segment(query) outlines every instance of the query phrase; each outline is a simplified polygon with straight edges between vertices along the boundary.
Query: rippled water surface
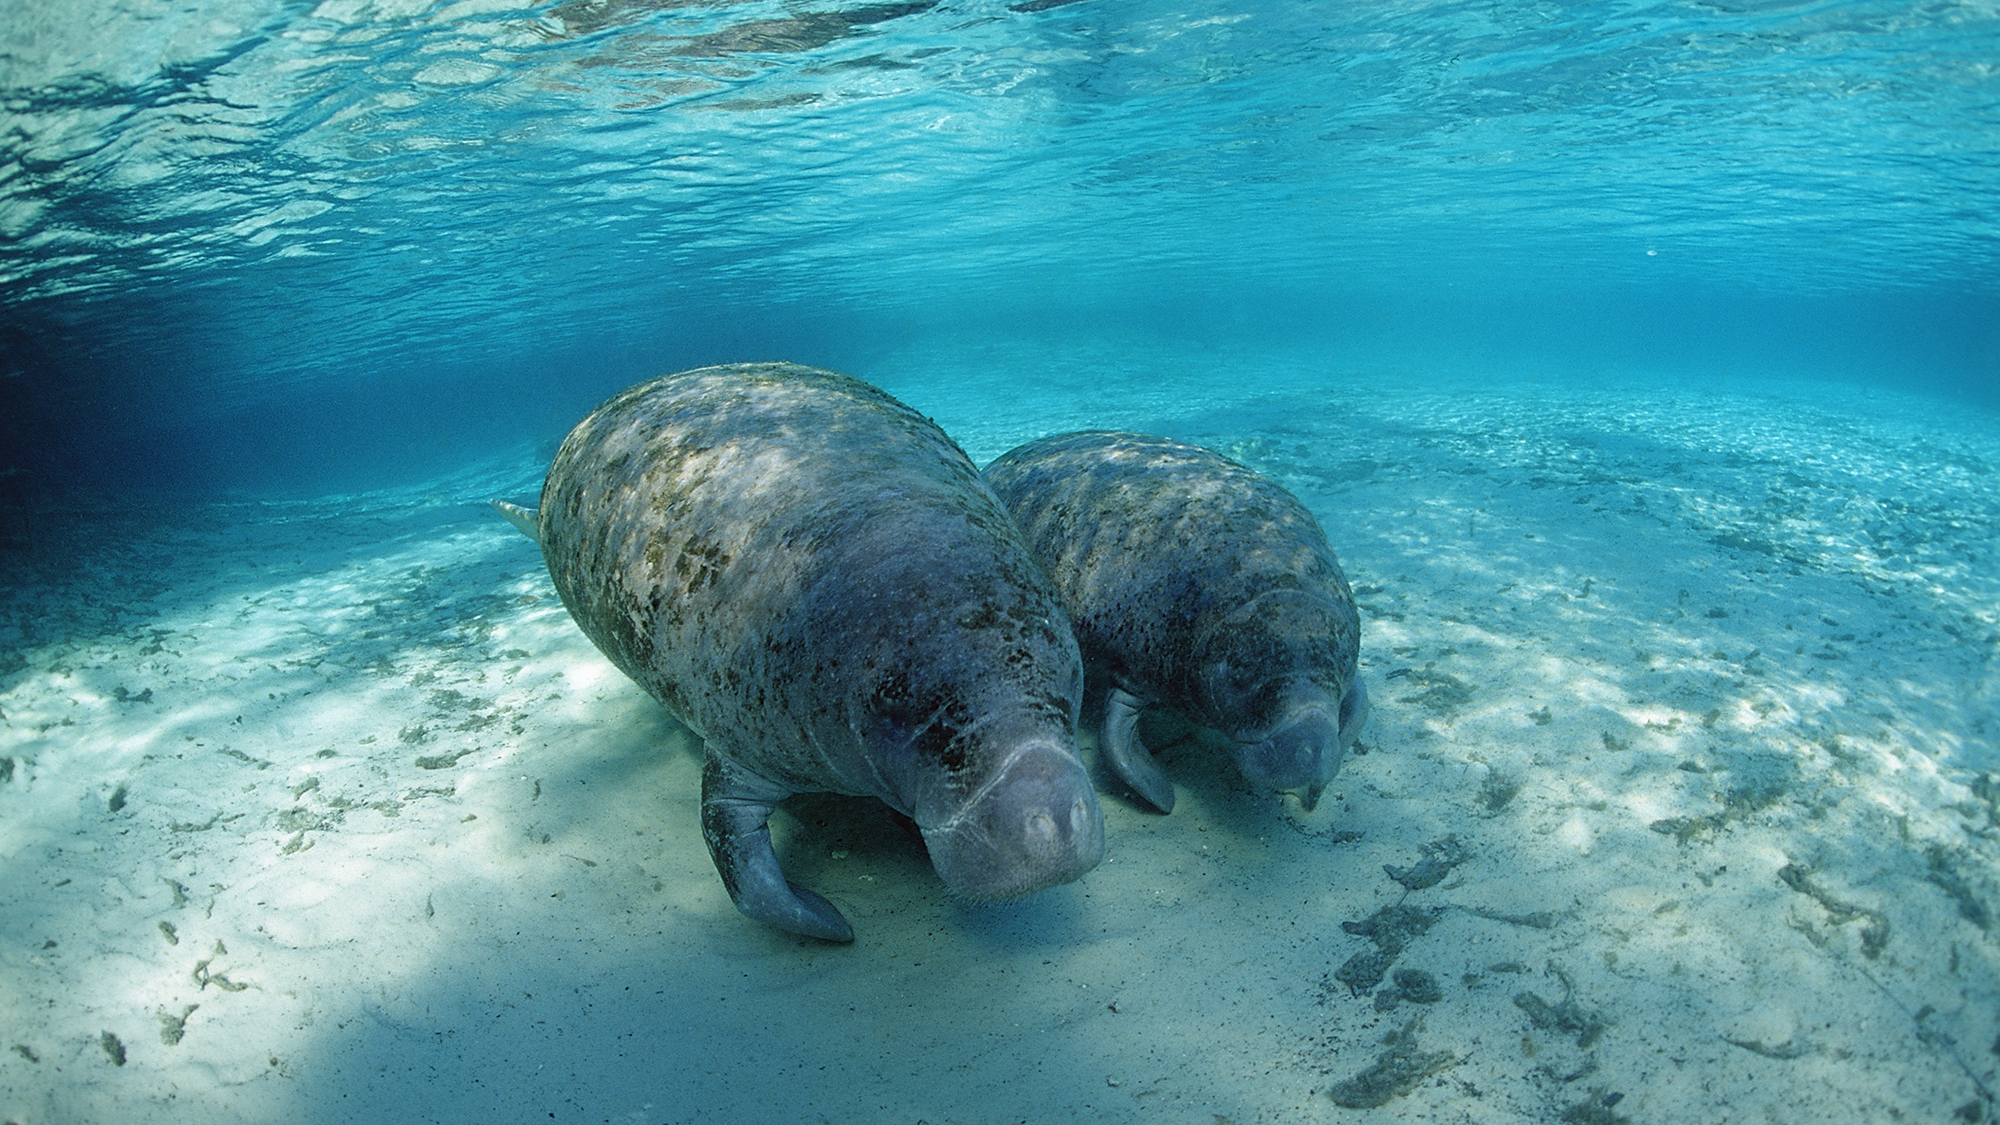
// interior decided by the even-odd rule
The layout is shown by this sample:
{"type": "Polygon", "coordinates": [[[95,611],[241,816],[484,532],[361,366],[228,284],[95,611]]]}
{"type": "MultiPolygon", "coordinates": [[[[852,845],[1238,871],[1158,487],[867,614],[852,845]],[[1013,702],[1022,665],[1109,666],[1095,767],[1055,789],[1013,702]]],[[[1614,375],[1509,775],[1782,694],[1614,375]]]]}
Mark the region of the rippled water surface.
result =
{"type": "MultiPolygon", "coordinates": [[[[861,367],[880,338],[949,329],[1021,334],[1121,324],[1229,338],[1317,332],[1329,348],[1433,346],[1430,368],[1545,361],[1616,339],[1621,356],[1693,348],[1708,367],[1781,356],[1907,374],[1916,344],[1934,348],[1950,380],[1993,370],[2000,272],[2000,14],[1991,3],[1596,2],[1162,3],[1147,0],[723,3],[635,0],[567,2],[5,0],[0,9],[0,297],[15,439],[39,441],[80,414],[134,436],[288,404],[285,427],[332,409],[363,430],[445,399],[525,397],[569,418],[609,387],[665,364],[782,354],[861,367]],[[546,388],[581,371],[590,393],[566,397],[546,388]]],[[[480,404],[482,424],[525,426],[506,408],[480,404]]]]}

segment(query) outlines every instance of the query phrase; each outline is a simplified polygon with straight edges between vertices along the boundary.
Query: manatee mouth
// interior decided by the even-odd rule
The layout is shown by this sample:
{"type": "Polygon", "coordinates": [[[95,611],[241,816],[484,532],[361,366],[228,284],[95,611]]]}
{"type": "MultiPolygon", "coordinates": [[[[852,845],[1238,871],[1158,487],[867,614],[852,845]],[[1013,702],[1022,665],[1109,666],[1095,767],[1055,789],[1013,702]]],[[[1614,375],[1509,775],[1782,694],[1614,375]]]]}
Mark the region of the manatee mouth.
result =
{"type": "Polygon", "coordinates": [[[1334,709],[1330,695],[1316,687],[1295,688],[1283,708],[1280,719],[1267,735],[1238,738],[1235,750],[1241,772],[1253,783],[1277,791],[1300,790],[1303,809],[1312,811],[1370,715],[1370,702],[1365,686],[1357,676],[1334,709]]]}
{"type": "Polygon", "coordinates": [[[1320,803],[1320,793],[1340,770],[1340,762],[1346,749],[1340,740],[1340,719],[1321,693],[1316,693],[1285,708],[1267,736],[1236,740],[1236,766],[1252,785],[1280,791],[1300,790],[1300,801],[1309,813],[1320,803]]]}
{"type": "Polygon", "coordinates": [[[1099,863],[1104,851],[1103,816],[1081,760],[1051,742],[1031,742],[1023,746],[947,820],[921,829],[935,869],[954,894],[970,900],[1006,899],[1074,880],[1099,863]]]}
{"type": "Polygon", "coordinates": [[[1324,702],[1315,701],[1290,708],[1265,738],[1237,740],[1235,752],[1241,773],[1256,786],[1279,791],[1300,790],[1303,807],[1310,812],[1340,766],[1345,750],[1337,717],[1324,702]]]}

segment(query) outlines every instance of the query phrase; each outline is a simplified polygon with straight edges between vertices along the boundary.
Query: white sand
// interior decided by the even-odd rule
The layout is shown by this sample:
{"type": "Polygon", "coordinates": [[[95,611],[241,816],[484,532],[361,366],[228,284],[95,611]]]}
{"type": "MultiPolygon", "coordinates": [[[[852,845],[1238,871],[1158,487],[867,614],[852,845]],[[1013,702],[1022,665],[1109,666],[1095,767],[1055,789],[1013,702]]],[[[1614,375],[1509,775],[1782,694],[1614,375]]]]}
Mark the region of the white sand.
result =
{"type": "Polygon", "coordinates": [[[1026,436],[1085,425],[1141,426],[1212,444],[1278,477],[1322,516],[1360,594],[1374,723],[1316,814],[1246,788],[1198,737],[1161,752],[1181,804],[1162,818],[1107,792],[1109,858],[1081,882],[1014,904],[973,908],[948,900],[914,841],[872,802],[804,798],[780,826],[787,871],[843,908],[859,940],[837,948],[768,931],[734,913],[698,839],[696,745],[573,629],[527,541],[479,505],[494,492],[530,500],[540,469],[527,454],[403,493],[151,512],[58,514],[0,566],[0,1122],[394,1122],[1105,1121],[1993,1121],[2000,1082],[2000,683],[2000,425],[1962,409],[1898,395],[1806,390],[1471,388],[1447,395],[1266,364],[1234,389],[1191,360],[1175,371],[1075,353],[1057,365],[984,353],[949,361],[892,355],[871,376],[940,419],[982,462],[1026,436]],[[1015,391],[968,374],[1013,364],[1015,391]]]}

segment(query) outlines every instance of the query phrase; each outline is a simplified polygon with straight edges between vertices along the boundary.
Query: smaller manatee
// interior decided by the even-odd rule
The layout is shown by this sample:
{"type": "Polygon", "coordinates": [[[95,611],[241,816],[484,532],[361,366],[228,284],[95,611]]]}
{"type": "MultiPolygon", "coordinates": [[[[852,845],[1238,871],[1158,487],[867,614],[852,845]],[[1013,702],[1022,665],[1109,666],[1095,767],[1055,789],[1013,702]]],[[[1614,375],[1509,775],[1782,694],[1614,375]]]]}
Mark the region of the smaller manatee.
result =
{"type": "Polygon", "coordinates": [[[1074,624],[1085,658],[1111,680],[1099,741],[1113,769],[1140,797],[1162,811],[1172,811],[1174,790],[1136,734],[1140,711],[1156,702],[1230,737],[1242,775],[1263,788],[1300,791],[1304,808],[1312,809],[1368,717],[1368,695],[1358,676],[1359,622],[1349,585],[1319,523],[1299,501],[1269,479],[1210,450],[1156,436],[1094,431],[1051,436],[1016,448],[990,463],[984,475],[1023,531],[1032,552],[1052,578],[1074,624]]]}

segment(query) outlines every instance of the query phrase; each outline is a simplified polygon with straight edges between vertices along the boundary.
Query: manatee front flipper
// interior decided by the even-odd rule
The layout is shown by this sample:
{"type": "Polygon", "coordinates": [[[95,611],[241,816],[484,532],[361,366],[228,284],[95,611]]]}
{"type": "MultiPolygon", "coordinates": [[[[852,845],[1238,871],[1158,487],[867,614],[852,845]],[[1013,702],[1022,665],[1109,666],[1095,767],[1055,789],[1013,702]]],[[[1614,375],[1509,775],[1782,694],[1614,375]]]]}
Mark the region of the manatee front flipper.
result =
{"type": "Polygon", "coordinates": [[[703,834],[716,868],[738,910],[748,917],[791,932],[833,942],[852,942],[852,927],[829,901],[812,891],[788,884],[780,868],[770,837],[768,820],[777,802],[790,793],[741,769],[710,751],[703,770],[701,813],[703,834]]]}
{"type": "Polygon", "coordinates": [[[1354,744],[1371,713],[1371,701],[1365,686],[1357,675],[1341,703],[1339,721],[1339,742],[1343,754],[1354,744]]]}
{"type": "Polygon", "coordinates": [[[1138,737],[1137,724],[1146,701],[1114,685],[1108,696],[1100,739],[1101,747],[1116,774],[1144,800],[1163,813],[1171,813],[1175,800],[1173,787],[1138,737]]]}

